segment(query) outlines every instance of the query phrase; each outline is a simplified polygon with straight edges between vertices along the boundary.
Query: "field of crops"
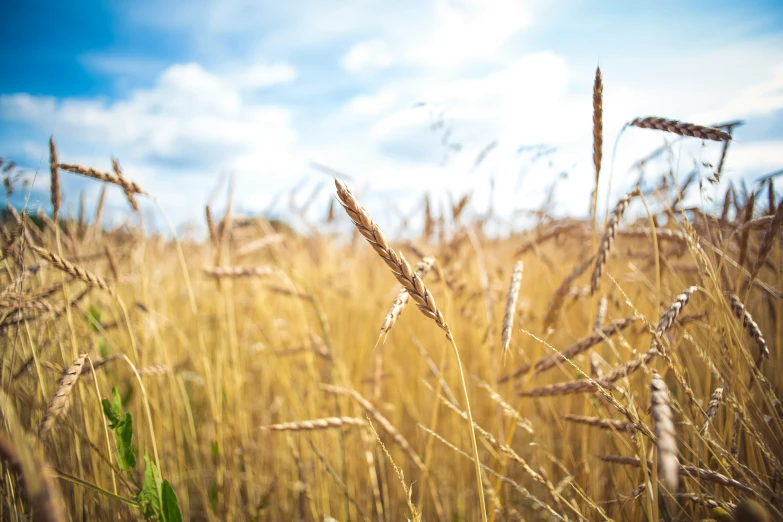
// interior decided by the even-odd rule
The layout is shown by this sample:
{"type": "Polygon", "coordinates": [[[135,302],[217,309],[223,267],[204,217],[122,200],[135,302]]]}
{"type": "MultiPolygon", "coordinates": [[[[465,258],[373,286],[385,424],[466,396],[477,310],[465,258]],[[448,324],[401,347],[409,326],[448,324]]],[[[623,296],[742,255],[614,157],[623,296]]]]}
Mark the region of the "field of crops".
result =
{"type": "MultiPolygon", "coordinates": [[[[472,212],[469,194],[441,212],[422,204],[420,230],[392,237],[399,224],[369,215],[347,181],[336,176],[331,206],[306,234],[264,217],[236,217],[230,207],[219,217],[206,208],[207,239],[199,242],[146,233],[137,201],[149,196],[115,160],[112,173],[68,163],[68,152],[50,142],[51,206],[46,210],[10,207],[3,224],[0,302],[2,369],[0,456],[2,464],[1,520],[381,520],[472,521],[483,520],[782,520],[783,467],[783,250],[781,240],[782,203],[776,199],[773,175],[749,187],[719,184],[733,124],[708,127],[646,117],[629,124],[673,139],[706,141],[723,153],[720,161],[689,174],[648,171],[648,186],[627,185],[628,194],[598,213],[598,193],[592,196],[590,217],[555,219],[542,207],[530,229],[508,234],[487,233],[487,218],[472,212]],[[60,180],[65,176],[83,176],[127,195],[130,219],[116,230],[101,227],[102,195],[96,216],[67,216],[60,208],[60,180]],[[692,192],[715,191],[727,185],[711,202],[688,206],[692,192]],[[327,233],[323,225],[341,223],[353,234],[327,233]]],[[[596,185],[602,171],[601,81],[596,77],[594,104],[596,185]]]]}

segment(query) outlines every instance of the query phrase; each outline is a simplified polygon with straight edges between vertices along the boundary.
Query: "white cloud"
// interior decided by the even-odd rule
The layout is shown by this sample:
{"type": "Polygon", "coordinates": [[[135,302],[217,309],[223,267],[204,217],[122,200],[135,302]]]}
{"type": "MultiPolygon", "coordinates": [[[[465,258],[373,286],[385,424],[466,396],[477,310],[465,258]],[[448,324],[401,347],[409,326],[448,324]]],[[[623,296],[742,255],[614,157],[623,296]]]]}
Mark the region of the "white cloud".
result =
{"type": "Polygon", "coordinates": [[[287,84],[293,82],[296,78],[297,74],[295,69],[288,64],[280,63],[268,65],[262,64],[253,65],[246,69],[238,72],[234,75],[234,79],[240,87],[253,90],[281,84],[287,84]]]}
{"type": "Polygon", "coordinates": [[[250,208],[260,208],[265,197],[254,200],[268,189],[278,189],[290,182],[286,176],[300,167],[294,153],[298,140],[290,111],[283,107],[255,102],[244,93],[248,90],[292,79],[292,68],[280,66],[252,69],[239,75],[219,76],[195,63],[174,65],[164,70],[153,87],[134,91],[126,98],[110,102],[97,99],[66,98],[62,100],[20,94],[0,96],[0,117],[37,126],[53,133],[60,144],[60,154],[63,161],[83,163],[100,168],[109,169],[109,155],[113,154],[120,158],[126,174],[159,198],[164,205],[173,205],[172,212],[178,219],[193,217],[192,198],[202,201],[208,189],[221,171],[236,172],[241,189],[239,201],[250,208]]]}
{"type": "Polygon", "coordinates": [[[388,68],[392,63],[393,57],[386,43],[383,40],[375,39],[361,42],[354,44],[340,60],[341,67],[347,71],[354,73],[372,70],[378,70],[388,68]]]}
{"type": "Polygon", "coordinates": [[[725,106],[708,111],[698,115],[699,121],[718,122],[725,121],[739,117],[748,117],[768,114],[779,109],[783,108],[783,65],[778,65],[772,78],[758,83],[754,83],[742,89],[737,96],[731,99],[725,106]]]}
{"type": "Polygon", "coordinates": [[[531,25],[532,18],[528,7],[515,0],[436,0],[434,4],[435,18],[434,28],[431,35],[412,45],[408,52],[409,59],[425,65],[437,67],[450,67],[465,61],[478,59],[486,60],[496,56],[507,41],[521,30],[531,25]]]}
{"type": "Polygon", "coordinates": [[[382,91],[373,95],[360,95],[350,100],[347,107],[349,112],[357,116],[375,116],[387,111],[394,106],[397,100],[397,95],[389,91],[382,91]]]}

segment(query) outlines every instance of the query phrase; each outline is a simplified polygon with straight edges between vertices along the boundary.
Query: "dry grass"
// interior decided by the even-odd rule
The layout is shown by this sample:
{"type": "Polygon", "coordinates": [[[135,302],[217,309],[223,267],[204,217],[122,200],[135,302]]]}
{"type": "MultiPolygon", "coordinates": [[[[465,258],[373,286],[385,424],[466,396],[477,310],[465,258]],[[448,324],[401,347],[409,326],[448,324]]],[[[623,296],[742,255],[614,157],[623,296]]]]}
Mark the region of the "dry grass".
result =
{"type": "MultiPolygon", "coordinates": [[[[175,491],[185,519],[196,520],[463,520],[700,520],[732,516],[783,519],[780,485],[783,480],[783,257],[780,203],[757,186],[747,191],[699,182],[716,176],[711,167],[686,183],[648,165],[643,219],[636,220],[629,205],[638,192],[629,181],[600,238],[591,219],[558,219],[541,210],[526,229],[488,216],[476,221],[469,196],[443,206],[433,193],[420,210],[428,229],[424,237],[403,227],[399,238],[387,238],[343,182],[336,182],[337,198],[367,244],[344,240],[351,222],[324,201],[323,218],[304,236],[275,221],[257,217],[244,226],[229,205],[221,220],[206,209],[210,238],[203,242],[158,237],[128,224],[114,231],[47,213],[34,220],[20,210],[2,224],[3,271],[0,275],[0,327],[2,350],[0,457],[3,461],[1,520],[130,520],[140,519],[133,484],[144,476],[122,473],[100,402],[116,393],[133,420],[133,444],[140,459],[146,450],[175,491]],[[697,190],[710,191],[713,203],[686,209],[682,203],[697,190]],[[27,475],[50,490],[24,491],[27,475]],[[401,314],[411,298],[424,314],[401,314]],[[505,354],[516,364],[498,376],[505,354]],[[485,234],[487,224],[502,230],[502,234],[485,234]]],[[[114,163],[114,173],[60,163],[51,140],[52,204],[67,209],[73,195],[57,191],[55,178],[79,174],[121,187],[133,207],[144,192],[114,163]]],[[[633,124],[711,140],[727,140],[725,130],[646,118],[633,124]]],[[[717,161],[726,151],[710,142],[702,152],[717,161]]],[[[602,134],[593,152],[597,182],[602,134]]],[[[598,74],[593,99],[603,101],[598,74]]]]}

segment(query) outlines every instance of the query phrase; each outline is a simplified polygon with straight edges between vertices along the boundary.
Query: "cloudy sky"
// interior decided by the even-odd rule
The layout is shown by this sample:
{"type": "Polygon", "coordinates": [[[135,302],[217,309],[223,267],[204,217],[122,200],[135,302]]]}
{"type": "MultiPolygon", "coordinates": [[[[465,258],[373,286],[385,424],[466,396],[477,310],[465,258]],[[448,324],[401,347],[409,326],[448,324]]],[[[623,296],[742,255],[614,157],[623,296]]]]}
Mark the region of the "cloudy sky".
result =
{"type": "MultiPolygon", "coordinates": [[[[600,64],[604,77],[605,181],[614,172],[610,195],[605,184],[601,198],[613,198],[636,181],[628,166],[663,143],[664,134],[635,128],[623,132],[612,164],[614,143],[623,124],[638,116],[658,115],[707,125],[740,118],[747,123],[736,131],[724,173],[725,180],[750,180],[783,167],[783,7],[777,2],[657,2],[631,8],[635,3],[559,0],[305,1],[173,0],[30,2],[3,2],[0,9],[0,153],[32,171],[47,160],[47,137],[55,135],[62,160],[110,170],[110,156],[118,157],[126,174],[146,189],[178,224],[202,219],[203,207],[217,192],[216,209],[223,207],[228,174],[235,178],[237,208],[243,212],[287,212],[312,200],[307,215],[314,220],[325,215],[331,192],[330,179],[312,165],[316,162],[351,176],[351,186],[380,222],[397,222],[420,206],[425,191],[444,204],[470,191],[474,212],[483,213],[491,202],[501,215],[538,206],[551,183],[558,182],[557,212],[584,215],[593,183],[591,97],[595,67],[600,64]]],[[[675,143],[677,173],[684,177],[696,164],[716,162],[721,147],[692,139],[675,143]]],[[[69,176],[65,183],[65,204],[76,208],[81,190],[92,206],[100,189],[99,184],[69,176]]],[[[41,171],[31,200],[46,205],[49,173],[41,171]]],[[[127,211],[121,190],[110,192],[113,211],[127,211]]],[[[155,216],[154,205],[147,204],[145,213],[155,216]]]]}

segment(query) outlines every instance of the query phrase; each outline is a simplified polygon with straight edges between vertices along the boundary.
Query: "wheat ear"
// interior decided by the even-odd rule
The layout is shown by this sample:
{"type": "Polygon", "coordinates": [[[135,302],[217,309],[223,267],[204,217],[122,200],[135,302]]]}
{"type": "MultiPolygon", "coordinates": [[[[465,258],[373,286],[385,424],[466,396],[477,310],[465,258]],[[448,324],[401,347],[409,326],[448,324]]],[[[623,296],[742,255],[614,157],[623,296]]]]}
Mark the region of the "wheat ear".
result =
{"type": "Polygon", "coordinates": [[[87,283],[91,286],[95,286],[104,290],[114,297],[116,295],[113,289],[108,285],[104,279],[97,275],[45,249],[31,244],[30,247],[37,254],[57,268],[87,283]]]}
{"type": "Polygon", "coordinates": [[[650,349],[654,349],[656,345],[661,346],[661,351],[664,353],[663,346],[660,342],[663,336],[672,326],[684,307],[688,304],[691,296],[698,288],[695,286],[691,286],[678,295],[668,309],[662,316],[656,328],[653,339],[651,340],[650,349]]]}
{"type": "Polygon", "coordinates": [[[651,414],[654,424],[654,431],[658,455],[658,464],[659,480],[669,492],[676,493],[679,483],[679,465],[675,426],[670,404],[669,390],[657,371],[653,369],[651,385],[651,414]]]}
{"type": "Polygon", "coordinates": [[[503,358],[507,355],[511,340],[513,327],[517,304],[523,273],[523,265],[522,261],[517,261],[514,266],[510,283],[502,329],[502,348],[503,358]]]}
{"type": "Polygon", "coordinates": [[[737,296],[733,294],[729,294],[730,307],[735,316],[742,321],[743,325],[750,336],[755,340],[759,350],[759,355],[757,359],[757,367],[760,362],[762,357],[766,359],[770,359],[770,352],[766,341],[758,325],[753,319],[751,315],[746,309],[744,305],[737,296]]]}
{"type": "Polygon", "coordinates": [[[264,266],[247,267],[241,266],[215,266],[211,267],[207,267],[203,269],[205,275],[216,279],[226,277],[235,278],[256,276],[261,277],[267,276],[275,274],[276,270],[272,267],[264,266]]]}
{"type": "Polygon", "coordinates": [[[715,417],[719,408],[723,398],[724,388],[722,387],[717,387],[711,396],[706,413],[706,419],[703,427],[701,430],[702,435],[706,434],[712,421],[715,417]]]}
{"type": "Polygon", "coordinates": [[[320,419],[280,423],[262,427],[263,430],[274,431],[308,431],[357,426],[366,426],[366,421],[360,418],[346,417],[328,417],[320,419]]]}
{"type": "Polygon", "coordinates": [[[408,455],[417,467],[422,470],[427,468],[419,456],[407,440],[379,410],[374,405],[355,390],[331,385],[322,384],[321,388],[328,392],[350,397],[354,400],[374,418],[392,438],[408,455]]]}
{"type": "Polygon", "coordinates": [[[632,424],[622,420],[614,419],[567,414],[562,418],[565,420],[576,424],[580,424],[603,429],[615,430],[621,432],[630,431],[635,429],[632,424]]]}
{"type": "Polygon", "coordinates": [[[554,293],[550,303],[548,304],[544,319],[544,331],[554,324],[558,313],[562,307],[566,299],[571,293],[572,285],[573,281],[582,275],[589,267],[593,263],[595,256],[586,259],[574,267],[569,275],[564,278],[560,285],[554,293]]]}
{"type": "Polygon", "coordinates": [[[783,198],[778,205],[772,220],[764,235],[759,251],[750,276],[750,280],[755,279],[766,260],[769,254],[781,228],[783,221],[783,198]]]}
{"type": "Polygon", "coordinates": [[[441,328],[445,331],[454,351],[460,375],[466,402],[465,406],[469,417],[470,432],[480,507],[483,522],[487,522],[487,517],[479,457],[468,391],[457,346],[443,315],[437,307],[434,298],[422,281],[414,272],[402,254],[398,254],[390,248],[386,239],[379,227],[375,224],[365,209],[360,206],[347,186],[335,179],[336,192],[339,200],[358,230],[387,264],[397,279],[417,303],[418,307],[422,313],[433,320],[441,328]]]}
{"type": "MultiPolygon", "coordinates": [[[[57,165],[64,170],[80,175],[100,180],[120,186],[125,191],[134,194],[146,195],[146,192],[136,183],[125,178],[118,172],[113,174],[97,170],[93,168],[75,164],[69,164],[61,163],[57,165]]],[[[116,159],[112,162],[116,164],[116,159]]],[[[115,170],[119,171],[119,167],[115,170]]]]}
{"type": "Polygon", "coordinates": [[[69,397],[81,373],[87,356],[87,352],[82,352],[77,359],[74,360],[71,366],[66,369],[60,381],[57,389],[49,404],[39,427],[39,435],[43,436],[52,428],[58,417],[64,414],[68,407],[69,397]]]}
{"type": "Polygon", "coordinates": [[[619,221],[633,198],[641,193],[639,188],[635,188],[618,201],[609,219],[596,256],[595,264],[591,279],[590,295],[594,294],[598,288],[600,278],[612,247],[619,225],[619,221]]]}
{"type": "Polygon", "coordinates": [[[50,162],[51,184],[50,190],[51,194],[51,201],[53,208],[53,218],[56,223],[61,203],[61,196],[57,149],[53,137],[50,137],[49,143],[50,157],[50,162]]]}
{"type": "Polygon", "coordinates": [[[648,351],[625,364],[618,367],[607,373],[601,378],[599,382],[602,386],[607,387],[618,380],[628,376],[636,371],[643,366],[648,365],[656,356],[661,354],[658,348],[663,335],[669,330],[685,306],[689,302],[691,294],[697,290],[697,287],[693,286],[686,289],[679,295],[675,299],[667,311],[661,318],[657,326],[648,351]]]}
{"type": "Polygon", "coordinates": [[[599,301],[597,309],[596,316],[594,324],[594,331],[600,330],[605,320],[608,309],[608,299],[606,295],[602,295],[599,301]]]}
{"type": "Polygon", "coordinates": [[[658,130],[673,133],[678,135],[716,141],[728,141],[732,139],[731,134],[719,129],[662,118],[657,117],[635,118],[629,125],[641,128],[658,130]]]}
{"type": "MultiPolygon", "coordinates": [[[[383,336],[389,332],[403,311],[410,297],[408,290],[403,286],[398,293],[392,306],[386,316],[384,322],[381,327],[379,336],[383,336]]],[[[431,257],[425,257],[417,266],[415,273],[418,278],[422,278],[433,266],[435,259],[431,257]]]]}
{"type": "Polygon", "coordinates": [[[541,373],[555,366],[559,361],[571,359],[577,355],[586,351],[607,338],[612,336],[620,332],[626,328],[636,320],[635,318],[627,318],[614,321],[593,333],[581,339],[569,347],[557,353],[545,356],[532,364],[528,364],[516,369],[513,373],[505,375],[498,379],[498,383],[503,383],[527,373],[531,368],[535,368],[536,373],[541,373]]]}
{"type": "Polygon", "coordinates": [[[435,302],[434,298],[422,281],[414,272],[402,254],[395,252],[389,245],[382,231],[373,221],[364,208],[360,206],[347,186],[335,179],[337,195],[343,207],[359,231],[387,264],[397,279],[416,302],[421,312],[435,321],[437,325],[445,331],[448,338],[452,338],[451,332],[435,302]]]}
{"type": "Polygon", "coordinates": [[[595,172],[595,186],[591,203],[591,216],[594,222],[597,214],[596,209],[602,158],[602,144],[603,140],[602,129],[602,95],[603,89],[602,76],[600,66],[596,70],[593,92],[593,157],[595,172]]]}
{"type": "MultiPolygon", "coordinates": [[[[714,471],[700,468],[688,465],[678,465],[678,475],[688,475],[697,479],[741,490],[747,493],[756,493],[753,489],[748,486],[714,471]]],[[[605,462],[641,467],[641,460],[634,457],[626,457],[610,455],[611,456],[600,456],[599,459],[605,462]]],[[[651,467],[651,463],[648,461],[646,466],[651,467]]],[[[674,490],[670,492],[674,495],[674,490]]]]}
{"type": "Polygon", "coordinates": [[[561,360],[570,360],[608,338],[624,330],[636,320],[636,318],[630,317],[628,318],[616,320],[595,332],[587,336],[568,348],[558,353],[554,353],[541,359],[534,364],[534,371],[538,374],[546,371],[557,365],[561,360]]]}

